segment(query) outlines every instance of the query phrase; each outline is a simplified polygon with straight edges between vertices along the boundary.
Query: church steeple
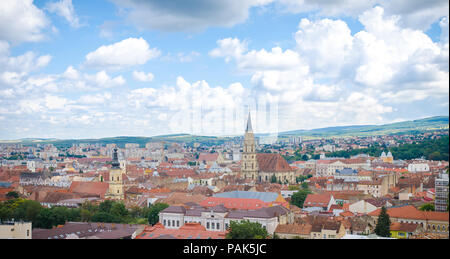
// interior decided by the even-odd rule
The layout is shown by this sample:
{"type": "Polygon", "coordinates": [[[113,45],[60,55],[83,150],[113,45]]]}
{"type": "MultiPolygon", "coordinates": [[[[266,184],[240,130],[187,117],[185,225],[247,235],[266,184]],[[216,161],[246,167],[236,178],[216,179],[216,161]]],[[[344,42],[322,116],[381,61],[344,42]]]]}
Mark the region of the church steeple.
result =
{"type": "Polygon", "coordinates": [[[252,132],[253,130],[252,131],[251,116],[249,111],[249,113],[247,122],[247,126],[245,131],[248,132],[252,132]]]}
{"type": "Polygon", "coordinates": [[[117,148],[114,148],[113,159],[112,164],[112,168],[114,169],[118,169],[120,168],[120,164],[118,160],[117,148]]]}

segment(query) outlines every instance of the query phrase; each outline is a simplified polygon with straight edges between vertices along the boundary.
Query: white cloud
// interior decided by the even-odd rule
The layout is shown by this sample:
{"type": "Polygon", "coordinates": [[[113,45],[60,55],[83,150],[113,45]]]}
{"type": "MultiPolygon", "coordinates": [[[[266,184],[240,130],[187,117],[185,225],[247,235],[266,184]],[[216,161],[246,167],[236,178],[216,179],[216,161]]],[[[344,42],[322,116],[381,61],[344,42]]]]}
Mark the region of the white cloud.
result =
{"type": "Polygon", "coordinates": [[[107,93],[103,93],[94,95],[85,95],[81,96],[78,102],[82,104],[86,104],[90,105],[97,104],[102,104],[111,99],[112,97],[112,95],[110,93],[106,92],[107,93]]]}
{"type": "Polygon", "coordinates": [[[212,26],[230,27],[243,22],[248,18],[250,8],[264,6],[274,0],[223,0],[219,1],[201,0],[193,0],[189,1],[179,0],[166,1],[152,0],[143,1],[137,0],[111,0],[116,4],[132,23],[141,29],[154,29],[166,31],[200,31],[212,26]]]}
{"type": "Polygon", "coordinates": [[[149,44],[142,38],[129,38],[110,45],[105,45],[100,47],[96,50],[87,54],[85,63],[87,66],[106,69],[120,69],[144,64],[148,61],[157,57],[161,54],[157,48],[150,49],[149,44]]]}
{"type": "Polygon", "coordinates": [[[191,62],[196,58],[200,56],[200,53],[199,53],[195,51],[191,51],[191,52],[186,54],[182,52],[178,53],[177,57],[180,62],[191,62]]]}
{"type": "Polygon", "coordinates": [[[46,8],[49,12],[54,13],[66,19],[67,21],[70,25],[71,26],[75,28],[78,28],[82,25],[80,25],[78,16],[76,15],[74,7],[72,3],[72,0],[62,0],[58,2],[49,2],[46,4],[46,8]]]}
{"type": "Polygon", "coordinates": [[[10,56],[10,47],[8,43],[0,40],[0,71],[10,72],[25,73],[25,74],[42,68],[47,66],[53,58],[49,55],[38,56],[35,52],[29,51],[24,54],[17,56],[10,56]]]}
{"type": "Polygon", "coordinates": [[[50,24],[43,11],[38,8],[33,4],[33,0],[23,0],[19,1],[15,0],[2,0],[0,3],[0,39],[6,40],[12,43],[31,42],[41,41],[44,37],[43,30],[50,24]]]}
{"type": "Polygon", "coordinates": [[[344,16],[351,16],[356,17],[363,12],[369,10],[378,4],[385,9],[387,15],[399,15],[399,24],[402,26],[417,29],[425,30],[429,28],[431,24],[435,22],[443,16],[448,16],[449,4],[448,0],[434,0],[430,1],[416,0],[368,0],[364,1],[356,0],[323,0],[319,1],[313,0],[278,0],[282,10],[286,12],[299,13],[306,13],[317,10],[320,16],[331,16],[335,17],[344,16]]]}
{"type": "MultiPolygon", "coordinates": [[[[256,99],[264,98],[270,103],[279,107],[282,128],[298,129],[303,124],[309,128],[321,126],[385,122],[385,116],[393,114],[395,105],[420,101],[430,98],[448,97],[448,44],[441,42],[435,43],[421,30],[402,28],[398,17],[385,14],[382,7],[378,6],[360,14],[359,18],[365,29],[353,35],[343,20],[319,19],[314,20],[302,19],[295,35],[297,46],[293,49],[274,48],[270,51],[262,50],[247,50],[248,46],[236,38],[228,38],[217,41],[217,47],[210,52],[211,57],[224,57],[226,62],[234,60],[239,71],[251,74],[251,82],[254,86],[252,94],[256,99]],[[299,114],[308,114],[309,119],[305,121],[299,114]]],[[[443,19],[440,25],[445,28],[447,20],[443,19]]],[[[446,37],[445,32],[441,38],[445,41],[446,37]]]]}
{"type": "Polygon", "coordinates": [[[336,76],[340,74],[341,66],[347,62],[351,53],[353,42],[351,32],[346,23],[340,20],[336,20],[324,19],[313,22],[307,19],[302,19],[299,25],[299,30],[296,32],[295,37],[297,44],[297,49],[303,59],[304,57],[314,72],[324,73],[328,76],[336,76]]]}
{"type": "Polygon", "coordinates": [[[233,58],[239,58],[242,54],[244,52],[247,50],[247,42],[242,42],[238,39],[236,38],[224,38],[226,39],[221,39],[217,41],[218,48],[216,48],[209,52],[209,55],[213,57],[225,57],[226,62],[228,62],[233,58]]]}
{"type": "Polygon", "coordinates": [[[68,103],[67,99],[63,98],[57,96],[47,95],[44,100],[45,102],[45,106],[49,109],[51,110],[64,109],[66,104],[68,103]]]}
{"type": "Polygon", "coordinates": [[[112,87],[121,85],[125,84],[125,80],[122,76],[118,76],[113,78],[111,77],[103,70],[93,75],[85,74],[84,76],[87,82],[90,83],[95,86],[104,87],[112,87]]]}
{"type": "Polygon", "coordinates": [[[154,79],[154,75],[151,73],[147,73],[140,71],[133,71],[133,75],[134,79],[135,79],[141,82],[150,82],[154,79]]]}

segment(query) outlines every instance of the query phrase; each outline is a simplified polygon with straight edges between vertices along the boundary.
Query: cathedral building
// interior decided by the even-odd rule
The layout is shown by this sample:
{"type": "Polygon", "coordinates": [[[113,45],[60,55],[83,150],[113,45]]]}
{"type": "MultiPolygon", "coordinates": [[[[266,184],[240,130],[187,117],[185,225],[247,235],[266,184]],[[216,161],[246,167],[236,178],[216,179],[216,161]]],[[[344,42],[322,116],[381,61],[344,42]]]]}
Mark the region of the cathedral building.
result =
{"type": "Polygon", "coordinates": [[[109,173],[109,188],[107,193],[105,196],[105,198],[120,200],[124,200],[123,181],[122,177],[123,175],[123,170],[120,166],[120,164],[118,160],[117,149],[116,147],[114,150],[113,156],[112,167],[109,173]]]}
{"type": "Polygon", "coordinates": [[[275,176],[277,182],[296,184],[295,172],[289,165],[285,159],[280,154],[266,153],[257,153],[255,139],[252,127],[250,113],[249,115],[245,132],[241,166],[241,173],[244,178],[259,182],[271,182],[275,176]]]}

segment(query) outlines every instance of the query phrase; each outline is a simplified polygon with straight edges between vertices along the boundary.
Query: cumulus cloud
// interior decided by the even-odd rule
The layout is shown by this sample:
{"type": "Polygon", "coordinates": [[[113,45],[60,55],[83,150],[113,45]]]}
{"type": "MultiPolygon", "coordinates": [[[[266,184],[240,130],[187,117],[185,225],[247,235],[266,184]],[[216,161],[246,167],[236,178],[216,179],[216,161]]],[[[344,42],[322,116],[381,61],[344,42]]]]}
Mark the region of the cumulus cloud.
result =
{"type": "MultiPolygon", "coordinates": [[[[292,118],[284,121],[283,126],[295,125],[300,122],[292,117],[296,114],[309,114],[316,119],[309,125],[316,125],[327,118],[335,118],[331,123],[366,123],[382,122],[385,116],[394,112],[393,104],[417,101],[429,98],[441,98],[448,95],[448,59],[448,44],[441,42],[435,43],[421,30],[405,28],[401,27],[399,16],[386,15],[382,7],[377,6],[364,12],[358,17],[364,29],[352,35],[346,23],[338,19],[302,19],[299,24],[299,29],[295,34],[296,48],[283,50],[277,46],[270,51],[263,50],[248,50],[248,45],[236,38],[228,38],[217,41],[218,47],[209,52],[211,57],[224,57],[226,62],[235,61],[238,71],[249,73],[254,87],[252,93],[257,98],[261,97],[278,106],[283,118],[292,118]]],[[[441,20],[441,27],[448,26],[445,18],[441,20]]],[[[444,32],[441,38],[444,42],[447,38],[444,32]]],[[[323,122],[322,126],[331,124],[323,122]]]]}
{"type": "Polygon", "coordinates": [[[159,50],[155,48],[150,49],[150,47],[146,40],[142,38],[129,38],[110,45],[105,45],[100,47],[96,50],[87,54],[86,57],[85,65],[89,67],[108,69],[120,69],[144,64],[148,61],[157,57],[161,54],[159,50]]]}
{"type": "Polygon", "coordinates": [[[21,1],[11,0],[2,0],[0,3],[0,38],[15,44],[23,42],[34,42],[44,40],[44,34],[43,30],[49,25],[49,22],[43,11],[38,8],[33,4],[33,0],[25,0],[21,1]]]}
{"type": "Polygon", "coordinates": [[[150,0],[146,1],[136,0],[112,0],[122,11],[133,24],[142,29],[154,29],[166,31],[200,31],[213,26],[230,27],[243,22],[249,17],[249,8],[263,6],[274,1],[272,0],[223,0],[219,1],[201,0],[193,0],[189,1],[179,0],[170,1],[150,0]]]}
{"type": "Polygon", "coordinates": [[[344,16],[351,16],[356,17],[360,14],[378,5],[382,6],[386,11],[386,15],[396,15],[400,17],[399,23],[403,26],[416,29],[426,30],[435,22],[444,16],[448,16],[449,4],[448,0],[434,0],[430,1],[414,0],[369,0],[365,1],[353,0],[323,0],[319,1],[313,0],[279,0],[279,4],[284,12],[305,13],[317,10],[320,16],[331,16],[335,17],[344,16]]]}
{"type": "Polygon", "coordinates": [[[49,2],[46,4],[46,8],[49,12],[54,13],[64,18],[70,25],[71,26],[75,28],[79,28],[81,26],[79,20],[78,16],[76,14],[74,7],[72,3],[72,0],[62,0],[58,2],[49,2]]]}
{"type": "Polygon", "coordinates": [[[140,71],[133,71],[133,78],[137,80],[137,81],[144,82],[150,82],[154,79],[154,75],[151,73],[147,73],[140,71]]]}

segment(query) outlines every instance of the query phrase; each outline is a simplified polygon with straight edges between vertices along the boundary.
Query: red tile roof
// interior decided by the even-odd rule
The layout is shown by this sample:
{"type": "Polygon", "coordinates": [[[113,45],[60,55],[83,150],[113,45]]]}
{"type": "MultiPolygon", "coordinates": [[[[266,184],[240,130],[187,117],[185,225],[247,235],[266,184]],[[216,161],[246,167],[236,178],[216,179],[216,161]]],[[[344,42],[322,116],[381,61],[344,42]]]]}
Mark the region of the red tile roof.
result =
{"type": "Polygon", "coordinates": [[[328,193],[323,193],[325,194],[308,194],[308,195],[305,200],[304,205],[304,207],[327,207],[331,199],[332,195],[328,193]]]}
{"type": "Polygon", "coordinates": [[[280,154],[276,153],[258,153],[257,155],[257,159],[259,170],[265,172],[283,172],[292,171],[293,169],[291,168],[287,162],[280,154]]]}
{"type": "MultiPolygon", "coordinates": [[[[397,218],[424,220],[449,221],[449,212],[439,212],[425,211],[421,211],[411,205],[406,206],[389,208],[388,207],[387,212],[390,217],[397,218]]],[[[381,210],[382,209],[378,209],[368,214],[370,216],[378,216],[381,210]]]]}
{"type": "Polygon", "coordinates": [[[206,228],[199,223],[187,223],[178,229],[167,229],[160,223],[158,223],[150,227],[146,227],[142,233],[136,236],[136,239],[198,239],[225,239],[227,231],[207,231],[206,228]]]}
{"type": "Polygon", "coordinates": [[[212,207],[221,204],[223,204],[226,208],[231,209],[236,209],[251,210],[258,209],[271,206],[271,203],[265,202],[258,199],[254,199],[234,198],[229,198],[213,197],[209,197],[198,204],[201,206],[208,207],[212,207]]]}
{"type": "Polygon", "coordinates": [[[69,192],[83,194],[90,194],[97,195],[103,199],[105,195],[108,190],[109,186],[109,184],[105,182],[85,182],[73,181],[69,189],[69,192]]]}

